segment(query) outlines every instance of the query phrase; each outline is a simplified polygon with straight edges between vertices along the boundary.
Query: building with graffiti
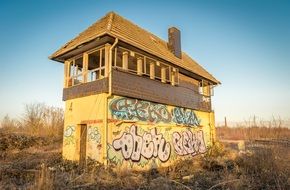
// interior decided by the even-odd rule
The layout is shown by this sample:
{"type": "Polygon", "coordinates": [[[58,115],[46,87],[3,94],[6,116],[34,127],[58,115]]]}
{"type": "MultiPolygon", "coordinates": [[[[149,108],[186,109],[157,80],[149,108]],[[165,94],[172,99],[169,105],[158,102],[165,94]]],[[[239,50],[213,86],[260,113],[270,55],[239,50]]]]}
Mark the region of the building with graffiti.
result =
{"type": "Polygon", "coordinates": [[[63,158],[78,161],[84,165],[89,158],[106,165],[113,164],[122,167],[137,169],[168,166],[178,160],[183,159],[192,159],[197,155],[205,153],[213,143],[215,139],[214,113],[212,109],[211,100],[213,88],[221,83],[196,62],[181,50],[180,31],[174,27],[168,28],[168,41],[163,40],[113,12],[110,12],[51,55],[49,59],[64,63],[64,77],[63,100],[65,104],[65,115],[63,143],[63,158]]]}

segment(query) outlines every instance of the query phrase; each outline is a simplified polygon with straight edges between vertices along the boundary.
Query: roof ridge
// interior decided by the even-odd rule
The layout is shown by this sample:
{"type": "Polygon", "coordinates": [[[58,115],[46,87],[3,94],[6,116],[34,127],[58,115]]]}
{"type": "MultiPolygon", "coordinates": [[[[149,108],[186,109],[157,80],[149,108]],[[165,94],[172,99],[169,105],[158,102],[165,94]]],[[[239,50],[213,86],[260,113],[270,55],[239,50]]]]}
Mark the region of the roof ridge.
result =
{"type": "Polygon", "coordinates": [[[106,16],[110,15],[109,16],[107,23],[107,29],[106,27],[107,31],[111,31],[113,20],[114,16],[116,13],[115,14],[112,10],[111,12],[109,12],[106,16]]]}

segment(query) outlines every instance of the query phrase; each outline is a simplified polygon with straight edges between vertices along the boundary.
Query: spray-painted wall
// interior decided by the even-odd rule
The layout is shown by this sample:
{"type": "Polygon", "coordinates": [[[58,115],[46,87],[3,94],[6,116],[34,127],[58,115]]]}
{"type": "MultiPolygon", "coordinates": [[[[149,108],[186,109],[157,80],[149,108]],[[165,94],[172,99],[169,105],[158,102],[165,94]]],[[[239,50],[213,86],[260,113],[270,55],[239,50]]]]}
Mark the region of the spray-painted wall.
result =
{"type": "Polygon", "coordinates": [[[203,112],[166,105],[124,97],[114,96],[107,99],[108,94],[103,94],[93,95],[80,98],[71,99],[66,101],[65,114],[65,121],[63,147],[63,158],[71,160],[79,160],[80,156],[80,140],[81,136],[80,131],[81,124],[86,124],[87,129],[86,140],[86,156],[99,162],[104,163],[107,161],[124,167],[136,169],[146,169],[152,167],[167,166],[180,159],[191,157],[206,152],[211,144],[214,135],[214,113],[203,112]]]}
{"type": "Polygon", "coordinates": [[[160,104],[129,98],[115,96],[109,100],[108,106],[109,110],[108,147],[108,157],[109,161],[114,163],[123,167],[138,169],[145,169],[153,167],[167,166],[180,159],[191,157],[206,152],[211,144],[214,133],[214,113],[201,112],[188,109],[160,104]]]}
{"type": "Polygon", "coordinates": [[[102,137],[104,130],[104,122],[105,112],[107,100],[107,94],[103,94],[93,95],[80,98],[71,99],[65,102],[65,117],[64,128],[63,151],[63,158],[71,160],[79,160],[80,154],[80,136],[81,138],[80,129],[80,124],[87,124],[87,142],[86,146],[87,148],[86,152],[88,158],[89,157],[100,162],[103,162],[103,153],[105,149],[103,145],[106,144],[105,138],[102,137]]]}

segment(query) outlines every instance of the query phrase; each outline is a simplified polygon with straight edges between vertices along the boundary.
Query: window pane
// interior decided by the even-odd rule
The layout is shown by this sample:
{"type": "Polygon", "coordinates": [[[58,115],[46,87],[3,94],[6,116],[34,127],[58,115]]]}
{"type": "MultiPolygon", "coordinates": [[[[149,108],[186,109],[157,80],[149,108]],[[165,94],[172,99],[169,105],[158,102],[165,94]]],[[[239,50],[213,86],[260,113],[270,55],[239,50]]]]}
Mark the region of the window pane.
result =
{"type": "Polygon", "coordinates": [[[123,52],[125,51],[121,50],[123,49],[117,48],[116,61],[115,66],[120,67],[118,68],[122,68],[122,64],[123,52]]]}
{"type": "Polygon", "coordinates": [[[77,58],[75,61],[75,65],[78,66],[80,72],[81,70],[82,72],[83,64],[83,57],[79,57],[81,58],[77,58]]]}
{"type": "Polygon", "coordinates": [[[101,69],[101,74],[100,78],[105,77],[105,69],[101,69]]]}
{"type": "Polygon", "coordinates": [[[155,77],[160,80],[161,78],[161,68],[159,63],[159,67],[156,63],[155,68],[155,77]]]}

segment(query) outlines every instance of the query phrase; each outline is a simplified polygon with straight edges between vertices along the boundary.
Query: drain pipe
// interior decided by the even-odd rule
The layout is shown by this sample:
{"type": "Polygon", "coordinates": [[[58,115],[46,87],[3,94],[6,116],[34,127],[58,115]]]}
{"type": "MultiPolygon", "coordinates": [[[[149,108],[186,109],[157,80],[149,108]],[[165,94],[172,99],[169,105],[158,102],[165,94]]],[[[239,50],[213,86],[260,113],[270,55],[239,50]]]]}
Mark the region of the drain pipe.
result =
{"type": "Polygon", "coordinates": [[[109,54],[109,98],[112,94],[112,51],[115,46],[116,46],[118,42],[118,38],[116,38],[114,44],[110,47],[109,54]]]}
{"type": "Polygon", "coordinates": [[[105,139],[105,143],[104,147],[105,149],[104,154],[105,152],[104,158],[104,162],[105,168],[107,168],[108,162],[108,150],[107,146],[108,142],[108,107],[109,99],[112,95],[112,51],[114,47],[115,47],[118,42],[118,38],[116,38],[114,44],[110,47],[109,52],[109,62],[108,60],[109,66],[109,73],[108,71],[109,77],[108,75],[109,81],[109,85],[108,83],[109,88],[109,92],[106,98],[105,105],[105,118],[104,122],[105,128],[104,133],[105,139]]]}

